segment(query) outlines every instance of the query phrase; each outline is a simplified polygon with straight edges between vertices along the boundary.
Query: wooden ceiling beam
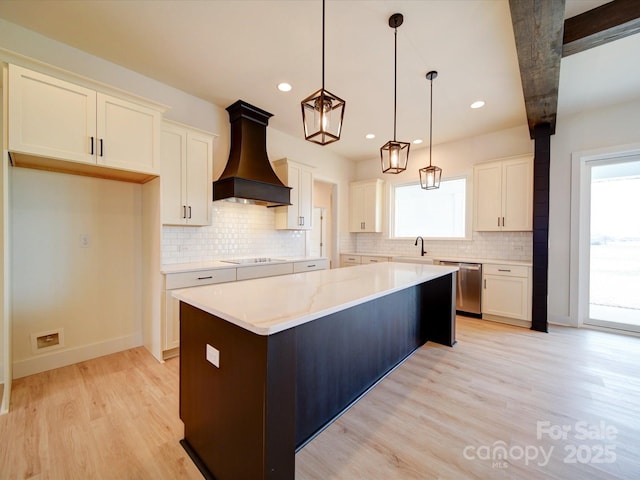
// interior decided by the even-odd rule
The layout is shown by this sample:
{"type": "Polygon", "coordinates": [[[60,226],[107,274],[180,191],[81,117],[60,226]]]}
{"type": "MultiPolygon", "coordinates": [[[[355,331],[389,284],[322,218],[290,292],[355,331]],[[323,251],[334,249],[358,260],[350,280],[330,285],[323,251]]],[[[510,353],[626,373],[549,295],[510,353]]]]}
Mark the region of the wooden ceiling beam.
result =
{"type": "Polygon", "coordinates": [[[640,0],[615,0],[568,19],[564,22],[564,31],[562,57],[567,56],[640,32],[640,0]]]}
{"type": "Polygon", "coordinates": [[[565,0],[509,0],[512,21],[518,57],[528,123],[531,138],[534,138],[534,126],[547,123],[551,126],[551,134],[555,133],[560,66],[562,54],[565,0]]]}

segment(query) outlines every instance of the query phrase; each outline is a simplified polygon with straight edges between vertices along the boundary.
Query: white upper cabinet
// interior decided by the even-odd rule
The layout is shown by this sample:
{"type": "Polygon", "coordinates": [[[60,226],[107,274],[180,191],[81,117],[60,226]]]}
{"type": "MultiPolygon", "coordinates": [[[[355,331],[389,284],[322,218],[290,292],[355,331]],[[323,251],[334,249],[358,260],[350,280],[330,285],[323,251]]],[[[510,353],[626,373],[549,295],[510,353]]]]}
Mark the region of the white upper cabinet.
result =
{"type": "Polygon", "coordinates": [[[212,200],[212,168],[214,135],[183,125],[172,122],[164,121],[162,128],[162,139],[160,169],[162,188],[162,223],[172,225],[187,225],[200,226],[210,224],[210,208],[212,200]]]}
{"type": "Polygon", "coordinates": [[[96,147],[97,163],[108,167],[145,172],[152,172],[156,170],[154,162],[159,143],[159,137],[161,117],[156,111],[118,98],[98,93],[97,98],[97,143],[96,147]]]}
{"type": "Polygon", "coordinates": [[[532,231],[533,177],[533,165],[532,156],[526,156],[474,165],[474,230],[479,231],[532,231]]]}
{"type": "Polygon", "coordinates": [[[9,150],[16,153],[71,162],[76,162],[138,172],[155,173],[155,162],[159,145],[161,113],[155,109],[107,95],[88,88],[14,65],[9,65],[9,107],[8,112],[9,150]]]}
{"type": "Polygon", "coordinates": [[[382,194],[383,180],[378,179],[350,183],[349,208],[349,232],[382,232],[382,194]]]}
{"type": "Polygon", "coordinates": [[[86,163],[96,163],[96,101],[97,95],[95,91],[13,65],[9,65],[9,147],[10,151],[86,163]]]}
{"type": "Polygon", "coordinates": [[[274,170],[282,182],[287,186],[291,187],[291,206],[275,207],[275,229],[311,230],[312,226],[313,190],[313,178],[312,167],[286,159],[283,159],[273,162],[274,170]]]}

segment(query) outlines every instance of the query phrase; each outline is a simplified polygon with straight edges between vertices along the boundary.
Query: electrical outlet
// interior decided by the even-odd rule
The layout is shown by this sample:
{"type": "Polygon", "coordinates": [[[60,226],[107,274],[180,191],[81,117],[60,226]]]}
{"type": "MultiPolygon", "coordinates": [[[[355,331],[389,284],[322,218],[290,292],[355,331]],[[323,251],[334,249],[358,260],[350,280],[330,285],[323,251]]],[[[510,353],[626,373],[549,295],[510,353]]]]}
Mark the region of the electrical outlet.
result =
{"type": "Polygon", "coordinates": [[[91,239],[89,234],[81,234],[79,238],[79,244],[81,248],[89,248],[91,245],[91,239]]]}
{"type": "Polygon", "coordinates": [[[206,360],[208,361],[215,366],[219,368],[220,366],[220,354],[219,350],[208,344],[206,346],[206,360]]]}

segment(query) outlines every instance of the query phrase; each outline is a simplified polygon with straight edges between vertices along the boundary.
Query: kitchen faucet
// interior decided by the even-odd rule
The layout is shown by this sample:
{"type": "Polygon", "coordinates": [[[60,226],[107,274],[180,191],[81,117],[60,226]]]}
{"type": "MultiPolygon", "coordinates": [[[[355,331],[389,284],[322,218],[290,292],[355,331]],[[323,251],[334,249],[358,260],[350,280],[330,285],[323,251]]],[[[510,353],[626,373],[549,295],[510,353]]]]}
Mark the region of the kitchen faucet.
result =
{"type": "Polygon", "coordinates": [[[424,249],[424,241],[423,237],[419,236],[418,236],[415,241],[414,246],[417,246],[418,244],[418,238],[421,242],[421,256],[423,256],[427,253],[424,249]]]}

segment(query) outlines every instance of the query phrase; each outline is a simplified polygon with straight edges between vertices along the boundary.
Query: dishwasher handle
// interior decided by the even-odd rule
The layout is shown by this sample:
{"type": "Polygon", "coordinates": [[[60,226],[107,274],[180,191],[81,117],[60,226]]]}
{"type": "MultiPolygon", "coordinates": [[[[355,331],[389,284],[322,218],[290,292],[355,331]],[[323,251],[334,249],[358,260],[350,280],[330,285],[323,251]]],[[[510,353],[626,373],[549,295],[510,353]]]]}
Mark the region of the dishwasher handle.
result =
{"type": "Polygon", "coordinates": [[[459,267],[461,270],[476,271],[480,271],[481,269],[481,264],[460,264],[459,267]]]}
{"type": "Polygon", "coordinates": [[[481,264],[474,264],[457,262],[449,261],[439,261],[440,265],[457,267],[461,270],[474,271],[480,271],[481,269],[481,264]]]}

